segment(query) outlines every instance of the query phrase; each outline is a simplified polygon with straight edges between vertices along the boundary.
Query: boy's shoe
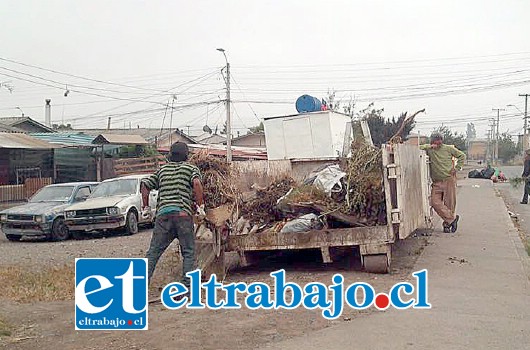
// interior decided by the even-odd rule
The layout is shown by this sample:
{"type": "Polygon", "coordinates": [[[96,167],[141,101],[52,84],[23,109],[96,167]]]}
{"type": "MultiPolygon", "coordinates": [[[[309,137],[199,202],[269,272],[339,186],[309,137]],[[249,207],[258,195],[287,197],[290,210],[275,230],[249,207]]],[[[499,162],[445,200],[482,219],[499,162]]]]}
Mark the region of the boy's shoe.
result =
{"type": "Polygon", "coordinates": [[[521,201],[520,204],[528,204],[528,201],[521,201]]]}
{"type": "Polygon", "coordinates": [[[457,231],[457,227],[459,219],[459,215],[456,215],[456,217],[454,221],[450,224],[451,232],[453,233],[457,231]]]}

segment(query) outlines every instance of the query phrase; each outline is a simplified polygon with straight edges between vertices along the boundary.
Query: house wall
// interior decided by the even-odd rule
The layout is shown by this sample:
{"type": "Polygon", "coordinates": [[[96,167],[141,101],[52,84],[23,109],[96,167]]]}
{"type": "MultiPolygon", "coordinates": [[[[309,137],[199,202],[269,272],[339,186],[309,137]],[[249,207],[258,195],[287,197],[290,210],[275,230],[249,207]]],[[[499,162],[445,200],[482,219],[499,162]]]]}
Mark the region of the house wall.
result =
{"type": "Polygon", "coordinates": [[[17,170],[19,170],[19,184],[23,184],[26,177],[38,177],[39,173],[41,177],[48,177],[55,178],[54,174],[53,157],[53,150],[38,150],[16,149],[3,149],[1,153],[5,156],[1,162],[6,165],[5,158],[7,154],[7,179],[5,176],[5,169],[0,179],[2,182],[1,184],[17,184],[17,170]],[[29,171],[30,168],[40,169],[39,170],[29,171]]]}
{"type": "Polygon", "coordinates": [[[483,141],[470,141],[469,145],[468,146],[468,159],[473,160],[484,160],[486,156],[487,150],[487,142],[483,141]]]}
{"type": "Polygon", "coordinates": [[[170,137],[167,135],[157,140],[157,147],[160,148],[165,147],[169,148],[173,143],[178,142],[182,142],[187,144],[191,143],[189,139],[177,133],[173,133],[170,141],[170,137]]]}
{"type": "Polygon", "coordinates": [[[56,182],[59,183],[81,181],[95,181],[97,177],[96,174],[96,167],[95,158],[92,154],[93,148],[63,148],[61,149],[56,149],[54,155],[55,160],[57,177],[56,182]]]}
{"type": "Polygon", "coordinates": [[[252,147],[266,148],[265,136],[264,134],[251,134],[253,135],[248,135],[241,138],[232,140],[232,146],[252,147]]]}

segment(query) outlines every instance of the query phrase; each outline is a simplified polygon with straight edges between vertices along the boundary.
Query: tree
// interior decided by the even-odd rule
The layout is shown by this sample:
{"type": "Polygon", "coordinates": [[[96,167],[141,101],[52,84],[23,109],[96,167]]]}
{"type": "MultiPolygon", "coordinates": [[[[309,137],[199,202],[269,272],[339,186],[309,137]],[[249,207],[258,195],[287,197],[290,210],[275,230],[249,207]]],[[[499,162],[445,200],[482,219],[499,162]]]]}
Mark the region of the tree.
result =
{"type": "Polygon", "coordinates": [[[260,124],[258,126],[250,127],[248,133],[247,131],[247,135],[250,134],[258,133],[259,132],[263,132],[264,130],[264,126],[263,122],[260,122],[260,124]]]}
{"type": "Polygon", "coordinates": [[[52,127],[55,130],[73,130],[72,126],[69,122],[68,124],[53,124],[52,127]]]}
{"type": "Polygon", "coordinates": [[[499,156],[499,160],[500,158],[504,164],[514,159],[518,152],[518,149],[516,144],[508,133],[504,132],[499,137],[499,144],[498,148],[499,156]]]}
{"type": "MultiPolygon", "coordinates": [[[[397,133],[406,117],[407,117],[407,112],[403,113],[397,118],[393,116],[391,119],[386,119],[382,114],[385,109],[374,109],[372,103],[368,107],[360,112],[367,120],[374,145],[378,147],[387,142],[397,133]]],[[[415,125],[415,121],[413,121],[406,124],[400,136],[402,140],[405,140],[413,129],[415,125]]]]}
{"type": "Polygon", "coordinates": [[[476,138],[476,131],[475,127],[473,123],[468,123],[467,126],[466,133],[466,137],[468,141],[473,139],[476,138]]]}
{"type": "Polygon", "coordinates": [[[441,126],[433,130],[443,135],[444,140],[444,144],[451,145],[455,146],[458,149],[464,152],[468,151],[467,150],[466,136],[457,132],[454,132],[446,126],[441,126]]]}

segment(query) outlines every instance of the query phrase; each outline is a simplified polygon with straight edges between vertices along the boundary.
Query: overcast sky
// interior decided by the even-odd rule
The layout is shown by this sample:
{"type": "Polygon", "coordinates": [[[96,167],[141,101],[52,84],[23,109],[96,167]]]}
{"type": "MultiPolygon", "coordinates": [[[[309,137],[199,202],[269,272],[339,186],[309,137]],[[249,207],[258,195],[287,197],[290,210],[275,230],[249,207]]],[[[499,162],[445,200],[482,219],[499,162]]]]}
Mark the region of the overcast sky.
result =
{"type": "Polygon", "coordinates": [[[224,122],[225,106],[217,101],[225,98],[224,81],[220,71],[226,62],[218,47],[226,50],[232,73],[233,124],[236,132],[257,124],[263,117],[295,113],[295,99],[304,93],[323,98],[329,90],[336,90],[336,96],[343,104],[353,98],[358,111],[373,101],[389,117],[426,108],[427,113],[419,115],[417,129],[426,134],[441,123],[463,133],[467,122],[474,122],[480,137],[484,136],[493,108],[502,108],[500,130],[516,134],[522,132],[524,103],[518,93],[530,93],[530,1],[420,1],[288,1],[73,1],[6,1],[0,3],[0,116],[27,115],[44,122],[44,99],[52,99],[52,121],[70,123],[77,127],[106,127],[108,115],[112,117],[112,127],[158,127],[171,125],[197,132],[207,123],[213,129],[224,122]],[[176,108],[173,114],[165,107],[168,103],[176,108]]]}

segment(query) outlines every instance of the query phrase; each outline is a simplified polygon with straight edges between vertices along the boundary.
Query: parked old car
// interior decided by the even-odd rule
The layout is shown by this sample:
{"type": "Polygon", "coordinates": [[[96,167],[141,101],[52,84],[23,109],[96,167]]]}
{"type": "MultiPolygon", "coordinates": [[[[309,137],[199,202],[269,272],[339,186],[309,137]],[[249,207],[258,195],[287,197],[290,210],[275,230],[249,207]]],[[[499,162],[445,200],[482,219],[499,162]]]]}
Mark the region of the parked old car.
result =
{"type": "Polygon", "coordinates": [[[41,238],[58,241],[64,240],[70,238],[70,233],[64,222],[65,216],[64,211],[69,205],[86,200],[98,183],[94,182],[80,182],[76,183],[68,183],[49,185],[42,188],[33,196],[29,199],[28,203],[18,206],[10,208],[0,212],[0,220],[1,228],[7,239],[13,241],[17,241],[24,237],[41,238]]]}
{"type": "Polygon", "coordinates": [[[151,223],[154,221],[157,196],[157,191],[152,191],[150,195],[148,206],[142,205],[142,197],[140,191],[140,180],[147,175],[129,175],[121,177],[105,180],[99,185],[86,201],[75,204],[66,209],[66,218],[65,222],[69,229],[76,232],[84,231],[121,229],[128,235],[138,233],[138,224],[151,223]]]}

